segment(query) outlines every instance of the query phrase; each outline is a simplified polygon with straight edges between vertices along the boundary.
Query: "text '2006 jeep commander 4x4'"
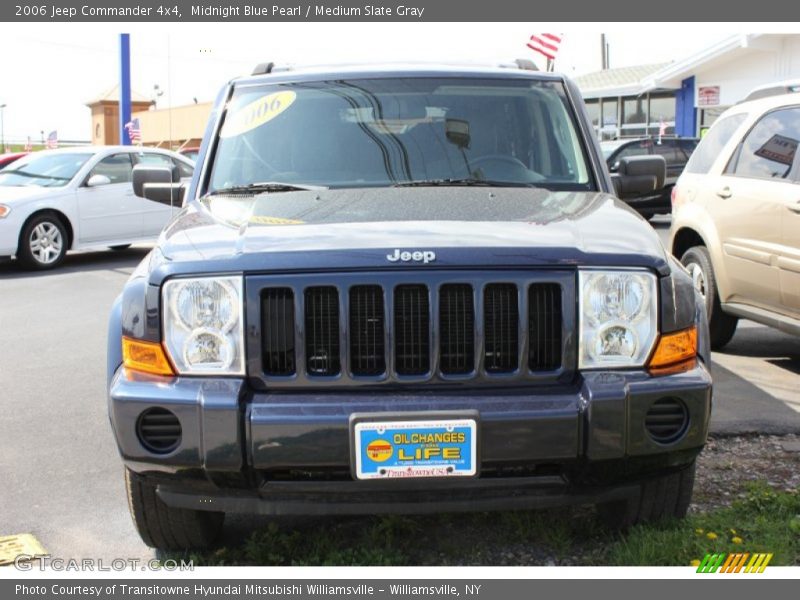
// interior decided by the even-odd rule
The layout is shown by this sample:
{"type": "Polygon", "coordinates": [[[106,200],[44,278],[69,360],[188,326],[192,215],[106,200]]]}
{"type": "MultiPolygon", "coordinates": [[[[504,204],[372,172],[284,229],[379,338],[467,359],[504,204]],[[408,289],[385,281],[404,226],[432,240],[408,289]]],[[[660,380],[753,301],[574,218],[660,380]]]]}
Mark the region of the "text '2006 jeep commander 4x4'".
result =
{"type": "Polygon", "coordinates": [[[651,191],[664,182],[663,158],[624,159],[612,182],[574,84],[561,76],[513,66],[493,68],[417,67],[277,70],[268,65],[225,86],[215,104],[191,184],[166,168],[143,164],[133,173],[135,193],[167,203],[182,197],[183,208],[129,280],[111,315],[109,350],[109,403],[111,422],[125,465],[132,517],[145,543],[162,548],[200,547],[212,542],[227,512],[278,514],[343,514],[532,508],[574,503],[597,503],[601,515],[616,527],[685,513],[692,494],[695,458],[705,443],[712,400],[704,306],[684,269],[666,253],[651,227],[615,197],[613,189],[651,191]]]}

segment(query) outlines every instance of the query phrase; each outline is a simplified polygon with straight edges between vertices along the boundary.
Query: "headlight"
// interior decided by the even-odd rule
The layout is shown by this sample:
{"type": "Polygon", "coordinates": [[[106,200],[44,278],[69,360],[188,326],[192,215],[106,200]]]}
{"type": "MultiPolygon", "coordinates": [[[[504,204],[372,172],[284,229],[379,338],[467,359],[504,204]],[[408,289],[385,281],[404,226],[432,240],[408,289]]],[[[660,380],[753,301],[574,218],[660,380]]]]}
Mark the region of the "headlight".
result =
{"type": "Polygon", "coordinates": [[[657,336],[658,299],[655,276],[648,272],[626,271],[587,271],[579,271],[580,315],[580,337],[579,368],[628,367],[643,366],[651,352],[657,336]]]}
{"type": "Polygon", "coordinates": [[[178,279],[167,281],[163,287],[163,325],[166,347],[170,357],[178,372],[184,374],[244,374],[242,299],[242,277],[210,277],[206,278],[178,279]]]}

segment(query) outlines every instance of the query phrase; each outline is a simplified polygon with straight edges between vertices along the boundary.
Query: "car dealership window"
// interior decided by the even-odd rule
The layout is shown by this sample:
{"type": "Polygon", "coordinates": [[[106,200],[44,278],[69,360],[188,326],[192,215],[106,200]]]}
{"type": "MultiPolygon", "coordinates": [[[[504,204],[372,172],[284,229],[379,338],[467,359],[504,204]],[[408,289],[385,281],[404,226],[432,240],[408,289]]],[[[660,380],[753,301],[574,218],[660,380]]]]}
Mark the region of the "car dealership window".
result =
{"type": "Polygon", "coordinates": [[[728,166],[725,172],[741,177],[786,179],[791,171],[800,139],[800,106],[773,111],[763,117],[746,136],[728,166]]]}
{"type": "Polygon", "coordinates": [[[131,158],[129,153],[121,153],[109,156],[101,160],[93,169],[90,176],[97,175],[103,175],[109,178],[112,184],[130,182],[132,178],[132,165],[131,158]]]}
{"type": "Polygon", "coordinates": [[[708,172],[719,155],[722,149],[728,142],[746,117],[746,113],[739,113],[722,119],[716,122],[698,145],[686,166],[685,171],[689,173],[704,174],[708,172]]]}

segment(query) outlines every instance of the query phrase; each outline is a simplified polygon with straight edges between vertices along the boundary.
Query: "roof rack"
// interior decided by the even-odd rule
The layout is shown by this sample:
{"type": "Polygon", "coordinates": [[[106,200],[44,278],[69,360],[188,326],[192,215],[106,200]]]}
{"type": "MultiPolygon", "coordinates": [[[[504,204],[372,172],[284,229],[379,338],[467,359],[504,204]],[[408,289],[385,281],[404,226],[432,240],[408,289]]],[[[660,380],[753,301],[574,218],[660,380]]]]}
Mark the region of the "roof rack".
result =
{"type": "Polygon", "coordinates": [[[532,60],[528,59],[517,59],[514,61],[518,68],[522,70],[539,71],[538,67],[532,60]]]}
{"type": "Polygon", "coordinates": [[[259,63],[254,69],[251,74],[254,75],[260,75],[267,74],[271,73],[275,66],[275,62],[267,62],[263,63],[259,63]]]}
{"type": "MultiPolygon", "coordinates": [[[[257,64],[250,75],[254,76],[268,74],[279,71],[285,71],[293,69],[290,65],[277,65],[273,62],[265,62],[257,64]]],[[[540,71],[535,62],[529,59],[515,59],[514,61],[497,65],[501,68],[507,68],[524,70],[529,71],[540,71]]],[[[472,66],[474,63],[463,63],[467,66],[472,66]]]]}
{"type": "Polygon", "coordinates": [[[774,96],[800,92],[800,80],[789,80],[777,83],[764,85],[754,88],[745,98],[743,102],[765,98],[774,96]]]}

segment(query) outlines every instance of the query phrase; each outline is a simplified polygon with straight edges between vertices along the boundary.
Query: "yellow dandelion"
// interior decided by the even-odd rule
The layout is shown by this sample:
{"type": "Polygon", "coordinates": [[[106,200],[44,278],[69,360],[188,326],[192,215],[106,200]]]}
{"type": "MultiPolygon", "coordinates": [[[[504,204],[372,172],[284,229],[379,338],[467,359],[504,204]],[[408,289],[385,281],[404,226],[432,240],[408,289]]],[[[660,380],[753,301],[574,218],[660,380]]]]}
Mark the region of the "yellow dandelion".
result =
{"type": "Polygon", "coordinates": [[[731,529],[729,530],[732,535],[737,535],[737,531],[735,529],[731,529]]]}
{"type": "Polygon", "coordinates": [[[704,533],[704,529],[700,528],[697,528],[695,531],[696,534],[699,535],[703,535],[704,533]]]}
{"type": "Polygon", "coordinates": [[[713,532],[708,532],[706,535],[707,538],[711,540],[714,540],[718,538],[717,534],[713,532]]]}
{"type": "Polygon", "coordinates": [[[700,565],[700,561],[699,559],[695,559],[690,562],[690,566],[697,567],[700,565]]]}
{"type": "Polygon", "coordinates": [[[741,537],[735,536],[730,541],[734,544],[742,544],[743,540],[741,537]]]}

